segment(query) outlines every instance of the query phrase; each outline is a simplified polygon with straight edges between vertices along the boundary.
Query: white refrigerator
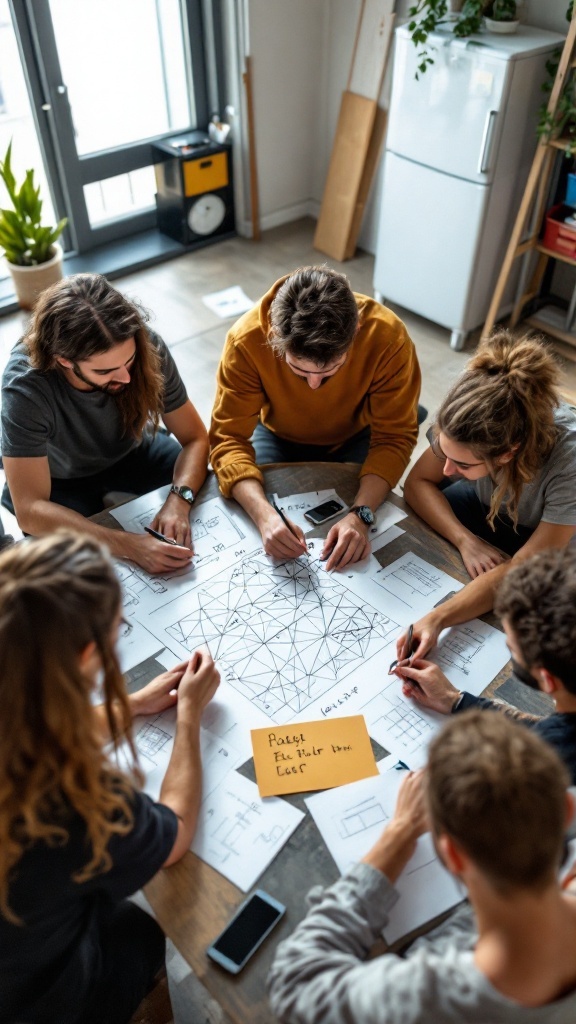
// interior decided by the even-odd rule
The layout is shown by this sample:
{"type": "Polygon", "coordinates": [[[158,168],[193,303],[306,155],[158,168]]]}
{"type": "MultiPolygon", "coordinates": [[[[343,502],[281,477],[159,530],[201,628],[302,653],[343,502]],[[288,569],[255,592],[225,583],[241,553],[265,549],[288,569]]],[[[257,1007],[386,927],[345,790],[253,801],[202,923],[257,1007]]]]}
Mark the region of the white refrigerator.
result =
{"type": "MultiPolygon", "coordinates": [[[[515,35],[479,34],[460,41],[444,31],[429,39],[435,45],[434,64],[416,81],[417,51],[405,25],[397,30],[374,278],[374,293],[380,300],[396,303],[451,330],[451,347],[461,350],[468,332],[484,323],[536,146],[537,111],[543,101],[542,84],[546,76],[545,64],[551,52],[564,41],[561,35],[523,25],[515,35]]],[[[513,279],[501,310],[511,305],[513,279]]]]}

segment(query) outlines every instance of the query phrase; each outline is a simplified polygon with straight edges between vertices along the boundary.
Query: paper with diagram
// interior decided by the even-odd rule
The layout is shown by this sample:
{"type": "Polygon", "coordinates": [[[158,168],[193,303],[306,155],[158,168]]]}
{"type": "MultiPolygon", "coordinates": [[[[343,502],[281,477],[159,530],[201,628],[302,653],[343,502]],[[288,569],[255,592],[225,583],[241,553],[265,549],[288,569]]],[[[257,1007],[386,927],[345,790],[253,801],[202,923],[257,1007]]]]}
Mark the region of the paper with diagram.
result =
{"type": "Polygon", "coordinates": [[[411,552],[407,552],[389,565],[377,569],[372,578],[374,583],[380,590],[381,606],[398,619],[403,625],[415,621],[429,611],[449,594],[462,589],[463,584],[448,574],[411,552]]]}
{"type": "MultiPolygon", "coordinates": [[[[208,647],[227,683],[275,723],[287,722],[305,714],[314,705],[319,714],[325,715],[323,697],[338,684],[347,683],[349,675],[365,669],[365,663],[378,652],[388,648],[400,631],[399,624],[351,591],[340,574],[326,572],[324,565],[313,554],[284,562],[271,561],[260,547],[214,575],[208,584],[200,586],[149,615],[146,626],[166,646],[183,658],[202,644],[208,647]]],[[[371,691],[378,687],[378,677],[369,678],[371,691]]]]}
{"type": "Polygon", "coordinates": [[[282,799],[274,797],[261,799],[256,785],[233,770],[218,787],[203,801],[197,829],[191,847],[192,851],[244,891],[248,891],[277,854],[304,817],[303,813],[282,799]]]}
{"type": "MultiPolygon", "coordinates": [[[[317,794],[304,800],[339,870],[342,874],[365,855],[379,837],[393,815],[398,791],[405,773],[392,768],[382,774],[317,794]]],[[[387,942],[392,943],[463,900],[463,894],[458,884],[444,868],[436,856],[430,834],[418,838],[416,851],[395,884],[401,897],[391,911],[389,922],[383,933],[387,942]]]]}
{"type": "MultiPolygon", "coordinates": [[[[370,735],[386,748],[414,768],[425,763],[427,747],[430,740],[446,720],[446,716],[421,707],[412,699],[403,696],[399,678],[393,675],[386,678],[379,692],[361,707],[370,735]]],[[[477,619],[446,630],[441,634],[439,645],[428,655],[428,659],[436,663],[457,688],[479,695],[509,660],[509,653],[503,632],[477,619]]]]}
{"type": "Polygon", "coordinates": [[[344,510],[348,511],[348,506],[338,495],[334,489],[324,489],[280,497],[276,493],[272,496],[277,506],[281,509],[291,522],[300,527],[305,534],[318,528],[304,517],[304,513],[312,508],[329,500],[335,500],[342,504],[344,510]]]}

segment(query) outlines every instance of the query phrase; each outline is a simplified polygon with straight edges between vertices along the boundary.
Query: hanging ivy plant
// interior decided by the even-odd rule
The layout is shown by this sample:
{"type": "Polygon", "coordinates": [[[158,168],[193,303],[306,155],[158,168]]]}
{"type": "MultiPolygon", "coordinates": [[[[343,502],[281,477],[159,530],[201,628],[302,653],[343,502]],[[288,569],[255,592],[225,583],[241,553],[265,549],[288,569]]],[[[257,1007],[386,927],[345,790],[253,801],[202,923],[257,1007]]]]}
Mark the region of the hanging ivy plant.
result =
{"type": "MultiPolygon", "coordinates": [[[[562,138],[565,142],[565,156],[570,157],[576,156],[576,81],[573,69],[569,71],[570,78],[560,96],[553,116],[549,113],[547,108],[550,94],[554,84],[562,51],[558,48],[546,64],[547,78],[542,87],[546,97],[545,101],[540,109],[537,130],[538,137],[544,142],[562,138]]],[[[569,23],[572,17],[574,0],[570,0],[566,14],[566,18],[569,23]]]]}

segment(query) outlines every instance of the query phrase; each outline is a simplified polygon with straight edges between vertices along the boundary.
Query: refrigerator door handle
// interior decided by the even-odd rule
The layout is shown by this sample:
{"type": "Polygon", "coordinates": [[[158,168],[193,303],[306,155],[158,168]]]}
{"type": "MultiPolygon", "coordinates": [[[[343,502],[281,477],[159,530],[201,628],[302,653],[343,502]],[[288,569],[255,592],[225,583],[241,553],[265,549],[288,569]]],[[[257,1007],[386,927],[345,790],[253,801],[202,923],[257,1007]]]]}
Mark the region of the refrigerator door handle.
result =
{"type": "Polygon", "coordinates": [[[488,172],[490,165],[490,161],[492,146],[498,113],[498,110],[492,110],[487,113],[481,144],[479,161],[477,171],[478,174],[484,174],[488,172]]]}

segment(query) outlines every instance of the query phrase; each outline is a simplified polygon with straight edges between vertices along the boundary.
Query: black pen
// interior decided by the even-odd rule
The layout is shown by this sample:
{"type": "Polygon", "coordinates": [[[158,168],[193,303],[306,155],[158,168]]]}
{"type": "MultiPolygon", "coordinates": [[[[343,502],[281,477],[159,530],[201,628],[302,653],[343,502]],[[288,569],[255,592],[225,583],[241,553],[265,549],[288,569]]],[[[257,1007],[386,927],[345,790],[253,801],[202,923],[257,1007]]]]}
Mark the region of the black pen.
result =
{"type": "Polygon", "coordinates": [[[278,514],[283,522],[295,538],[302,544],[304,543],[299,536],[293,526],[289,521],[281,509],[277,505],[275,501],[270,497],[270,502],[272,506],[278,514]]]}
{"type": "MultiPolygon", "coordinates": [[[[413,624],[409,624],[407,636],[404,646],[405,651],[407,648],[408,654],[402,659],[396,659],[390,665],[388,674],[391,674],[393,671],[401,661],[409,660],[413,653],[413,633],[414,629],[413,624]]],[[[414,681],[411,685],[418,686],[418,684],[414,681]]]]}
{"type": "Polygon", "coordinates": [[[155,538],[165,543],[173,545],[177,545],[177,543],[174,539],[166,537],[161,533],[146,525],[144,528],[145,531],[155,538]]]}

